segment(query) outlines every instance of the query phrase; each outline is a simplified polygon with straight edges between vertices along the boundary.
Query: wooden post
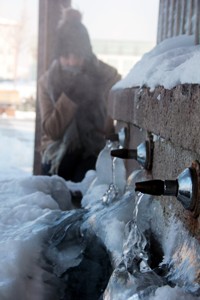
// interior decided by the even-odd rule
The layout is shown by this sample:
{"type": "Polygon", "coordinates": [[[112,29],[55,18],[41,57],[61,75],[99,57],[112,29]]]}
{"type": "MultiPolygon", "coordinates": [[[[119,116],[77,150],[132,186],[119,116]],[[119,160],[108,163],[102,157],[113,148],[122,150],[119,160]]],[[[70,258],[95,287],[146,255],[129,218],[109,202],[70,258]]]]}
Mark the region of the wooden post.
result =
{"type": "MultiPolygon", "coordinates": [[[[51,63],[54,58],[54,51],[57,25],[60,18],[61,11],[61,7],[63,6],[67,7],[71,6],[71,0],[39,0],[39,13],[38,36],[38,63],[37,78],[37,82],[40,77],[47,69],[51,63]]],[[[36,109],[35,132],[35,137],[34,156],[33,175],[41,175],[41,157],[40,153],[41,135],[41,120],[39,108],[38,98],[37,96],[36,103],[36,109]]]]}

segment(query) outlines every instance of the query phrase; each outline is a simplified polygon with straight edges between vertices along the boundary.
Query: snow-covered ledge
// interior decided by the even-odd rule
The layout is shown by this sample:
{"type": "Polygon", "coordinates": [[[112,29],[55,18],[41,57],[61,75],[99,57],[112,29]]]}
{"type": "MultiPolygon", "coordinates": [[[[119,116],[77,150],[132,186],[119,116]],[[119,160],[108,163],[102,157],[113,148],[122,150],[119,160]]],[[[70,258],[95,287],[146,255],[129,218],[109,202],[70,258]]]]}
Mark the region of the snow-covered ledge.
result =
{"type": "MultiPolygon", "coordinates": [[[[138,139],[138,135],[146,133],[151,131],[155,136],[155,141],[153,162],[152,177],[156,179],[175,179],[181,171],[190,166],[193,160],[200,160],[200,140],[199,136],[200,118],[200,73],[199,69],[200,55],[200,46],[194,45],[194,36],[183,36],[167,39],[158,45],[148,53],[146,53],[125,78],[116,84],[113,88],[110,95],[109,108],[110,115],[116,120],[130,125],[132,140],[138,139]]],[[[158,197],[166,216],[170,216],[173,212],[189,227],[193,234],[200,238],[200,232],[198,222],[195,222],[174,197],[158,197]]],[[[131,149],[134,143],[130,143],[131,149]]]]}
{"type": "Polygon", "coordinates": [[[152,132],[186,149],[200,153],[200,139],[196,138],[199,136],[200,96],[200,73],[199,69],[200,55],[200,45],[194,45],[194,36],[188,36],[182,35],[182,36],[171,38],[164,41],[158,45],[152,50],[144,55],[141,60],[137,63],[126,77],[115,85],[111,92],[109,107],[110,115],[115,119],[131,123],[144,129],[152,132]]]}

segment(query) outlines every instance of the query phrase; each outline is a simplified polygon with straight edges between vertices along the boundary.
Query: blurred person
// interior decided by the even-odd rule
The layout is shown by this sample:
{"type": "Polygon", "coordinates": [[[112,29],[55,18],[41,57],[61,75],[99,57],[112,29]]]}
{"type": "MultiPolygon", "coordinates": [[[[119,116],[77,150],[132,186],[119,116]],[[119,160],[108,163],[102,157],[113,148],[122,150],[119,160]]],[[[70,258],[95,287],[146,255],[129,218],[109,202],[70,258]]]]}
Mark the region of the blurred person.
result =
{"type": "Polygon", "coordinates": [[[63,15],[58,26],[57,39],[55,55],[55,59],[45,73],[39,80],[39,86],[38,93],[42,125],[42,165],[43,175],[50,175],[57,174],[67,180],[78,182],[84,178],[86,172],[91,169],[95,169],[96,160],[100,151],[105,146],[105,135],[114,132],[113,120],[107,115],[107,102],[110,89],[121,77],[118,73],[116,69],[100,61],[93,53],[88,32],[86,28],[82,23],[82,16],[80,12],[71,8],[63,10],[63,15]]]}

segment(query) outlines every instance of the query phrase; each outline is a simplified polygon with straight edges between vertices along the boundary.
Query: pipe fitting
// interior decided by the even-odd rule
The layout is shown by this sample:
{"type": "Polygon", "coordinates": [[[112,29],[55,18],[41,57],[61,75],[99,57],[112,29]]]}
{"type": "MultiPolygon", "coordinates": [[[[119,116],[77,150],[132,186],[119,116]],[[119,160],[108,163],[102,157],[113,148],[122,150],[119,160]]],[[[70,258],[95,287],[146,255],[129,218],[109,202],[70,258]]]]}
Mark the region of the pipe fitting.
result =
{"type": "Polygon", "coordinates": [[[164,180],[166,181],[158,180],[153,180],[140,182],[136,182],[135,186],[135,190],[145,194],[155,195],[174,196],[180,201],[184,208],[192,212],[195,218],[199,216],[200,212],[200,165],[198,161],[194,161],[191,166],[192,167],[187,168],[178,176],[176,180],[164,180]]]}
{"type": "Polygon", "coordinates": [[[137,160],[140,165],[147,170],[151,170],[152,166],[153,154],[153,142],[151,138],[148,138],[150,139],[138,145],[137,149],[125,149],[127,148],[111,150],[111,156],[116,157],[123,159],[133,159],[137,160]]]}
{"type": "Polygon", "coordinates": [[[118,133],[114,133],[106,136],[106,140],[109,140],[113,142],[119,142],[120,146],[125,147],[128,141],[128,128],[126,127],[124,127],[120,129],[118,133]]]}

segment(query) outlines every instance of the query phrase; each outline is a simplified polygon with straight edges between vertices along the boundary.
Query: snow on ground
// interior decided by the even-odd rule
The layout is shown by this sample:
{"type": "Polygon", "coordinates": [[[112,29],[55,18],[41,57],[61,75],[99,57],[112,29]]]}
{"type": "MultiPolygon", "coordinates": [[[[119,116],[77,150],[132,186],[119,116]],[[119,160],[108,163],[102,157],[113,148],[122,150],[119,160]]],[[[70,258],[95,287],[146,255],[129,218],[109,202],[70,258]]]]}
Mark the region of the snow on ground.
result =
{"type": "MultiPolygon", "coordinates": [[[[53,299],[49,297],[49,291],[54,292],[54,288],[49,286],[47,282],[45,284],[45,277],[54,281],[53,275],[44,269],[44,263],[41,263],[41,259],[45,241],[48,237],[48,233],[49,229],[55,221],[60,215],[60,205],[69,200],[70,202],[71,197],[62,178],[56,176],[51,178],[42,176],[34,177],[33,176],[15,177],[15,179],[12,174],[12,179],[9,178],[0,180],[0,259],[1,266],[0,271],[0,299],[9,300],[33,300],[53,299]]],[[[66,203],[64,203],[65,208],[70,208],[71,206],[66,207],[66,203]]]]}
{"type": "Polygon", "coordinates": [[[35,112],[21,112],[17,111],[15,117],[7,117],[6,115],[0,116],[0,177],[11,176],[20,176],[29,174],[32,174],[33,166],[34,141],[35,119],[35,112]]]}
{"type": "Polygon", "coordinates": [[[199,70],[200,52],[200,45],[194,45],[194,36],[189,36],[183,35],[176,37],[170,38],[165,40],[156,46],[149,52],[143,55],[142,59],[137,63],[134,66],[125,78],[116,84],[113,88],[115,89],[147,86],[153,90],[157,86],[163,86],[167,89],[170,89],[179,84],[189,83],[194,84],[200,84],[200,74],[199,70]]]}
{"type": "Polygon", "coordinates": [[[169,286],[165,286],[158,288],[155,293],[155,296],[150,297],[150,299],[148,300],[178,300],[192,300],[199,299],[199,297],[194,297],[186,293],[181,289],[179,287],[175,287],[173,288],[169,286]]]}

